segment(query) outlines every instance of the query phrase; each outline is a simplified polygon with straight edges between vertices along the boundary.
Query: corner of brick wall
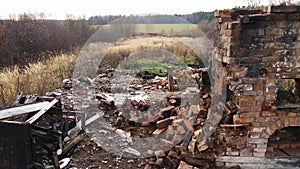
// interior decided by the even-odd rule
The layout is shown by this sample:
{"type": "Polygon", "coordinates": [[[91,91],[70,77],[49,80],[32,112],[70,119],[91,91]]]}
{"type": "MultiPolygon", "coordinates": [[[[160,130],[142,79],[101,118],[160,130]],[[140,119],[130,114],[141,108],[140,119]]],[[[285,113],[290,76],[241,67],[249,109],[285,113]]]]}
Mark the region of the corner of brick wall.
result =
{"type": "Polygon", "coordinates": [[[268,138],[278,129],[290,126],[300,126],[300,114],[296,113],[293,117],[285,112],[278,112],[274,107],[274,103],[276,99],[277,85],[278,81],[285,78],[299,78],[300,68],[300,6],[270,6],[266,11],[260,10],[223,10],[215,12],[220,28],[220,34],[219,41],[216,48],[216,54],[218,59],[226,64],[227,76],[226,80],[229,88],[235,95],[240,121],[244,123],[249,123],[254,127],[250,134],[248,142],[250,148],[244,151],[251,156],[265,156],[267,148],[268,138]]]}

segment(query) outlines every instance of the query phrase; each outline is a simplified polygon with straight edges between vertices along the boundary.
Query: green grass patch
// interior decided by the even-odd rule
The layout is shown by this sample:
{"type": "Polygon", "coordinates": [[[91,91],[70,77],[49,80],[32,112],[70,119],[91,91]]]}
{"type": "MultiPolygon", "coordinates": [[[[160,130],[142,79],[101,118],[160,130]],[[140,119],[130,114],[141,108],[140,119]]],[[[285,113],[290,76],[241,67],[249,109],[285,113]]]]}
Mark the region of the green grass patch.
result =
{"type": "Polygon", "coordinates": [[[119,64],[118,68],[123,69],[134,70],[140,73],[146,72],[153,73],[166,73],[168,69],[168,67],[172,67],[174,69],[182,68],[187,66],[187,64],[194,64],[196,63],[193,59],[182,56],[178,57],[172,56],[163,56],[159,57],[153,56],[143,57],[139,56],[130,56],[126,58],[119,64]]]}

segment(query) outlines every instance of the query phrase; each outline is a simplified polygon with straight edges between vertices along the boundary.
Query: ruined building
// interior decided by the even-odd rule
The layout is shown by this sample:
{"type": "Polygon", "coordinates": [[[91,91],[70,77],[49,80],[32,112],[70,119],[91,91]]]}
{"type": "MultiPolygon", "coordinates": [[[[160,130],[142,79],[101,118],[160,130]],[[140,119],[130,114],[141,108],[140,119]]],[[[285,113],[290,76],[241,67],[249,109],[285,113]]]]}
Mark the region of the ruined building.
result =
{"type": "MultiPolygon", "coordinates": [[[[299,156],[300,152],[300,76],[300,6],[271,6],[264,10],[242,10],[238,9],[217,11],[216,16],[218,20],[220,28],[220,34],[218,46],[216,47],[218,59],[226,65],[226,80],[232,99],[238,107],[237,117],[235,122],[238,124],[248,124],[252,127],[246,144],[246,148],[226,154],[217,158],[218,165],[224,166],[239,165],[246,168],[252,165],[258,167],[264,163],[272,163],[271,159],[261,157],[268,157],[299,156]]],[[[293,162],[291,158],[283,158],[288,161],[293,162]]]]}

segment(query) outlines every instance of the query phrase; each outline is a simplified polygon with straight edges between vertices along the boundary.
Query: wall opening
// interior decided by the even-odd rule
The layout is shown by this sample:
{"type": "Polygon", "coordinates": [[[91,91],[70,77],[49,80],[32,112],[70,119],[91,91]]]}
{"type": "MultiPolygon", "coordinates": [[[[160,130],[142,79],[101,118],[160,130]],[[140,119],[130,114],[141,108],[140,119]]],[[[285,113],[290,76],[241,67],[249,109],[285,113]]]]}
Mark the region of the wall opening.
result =
{"type": "Polygon", "coordinates": [[[281,157],[296,156],[300,156],[300,127],[287,127],[285,128],[276,130],[269,138],[268,141],[266,156],[269,157],[281,157]]]}
{"type": "Polygon", "coordinates": [[[278,80],[277,96],[277,100],[276,98],[275,104],[277,108],[286,109],[291,109],[295,108],[300,109],[300,79],[283,79],[279,81],[278,80]]]}

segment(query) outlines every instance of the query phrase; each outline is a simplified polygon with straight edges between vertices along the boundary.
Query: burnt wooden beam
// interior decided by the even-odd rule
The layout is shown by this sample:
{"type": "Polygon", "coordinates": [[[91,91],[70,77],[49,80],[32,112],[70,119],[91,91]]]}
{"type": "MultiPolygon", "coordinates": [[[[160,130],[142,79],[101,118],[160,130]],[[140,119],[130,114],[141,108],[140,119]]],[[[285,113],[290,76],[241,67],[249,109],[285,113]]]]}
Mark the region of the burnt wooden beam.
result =
{"type": "Polygon", "coordinates": [[[57,153],[54,151],[53,152],[53,160],[54,168],[56,169],[60,169],[59,161],[57,153]]]}
{"type": "Polygon", "coordinates": [[[13,106],[18,105],[20,101],[23,94],[23,92],[21,91],[19,91],[16,96],[15,99],[14,104],[13,102],[13,106]]]}
{"type": "Polygon", "coordinates": [[[49,153],[52,153],[54,150],[47,146],[44,142],[37,138],[36,141],[37,143],[49,153]]]}
{"type": "Polygon", "coordinates": [[[62,156],[66,155],[70,150],[80,142],[84,139],[83,138],[82,135],[79,135],[77,136],[68,144],[64,147],[62,152],[62,156]]]}
{"type": "Polygon", "coordinates": [[[187,150],[188,148],[188,146],[191,140],[193,135],[193,131],[189,130],[188,131],[185,136],[182,143],[182,148],[183,146],[184,150],[187,150]]]}

